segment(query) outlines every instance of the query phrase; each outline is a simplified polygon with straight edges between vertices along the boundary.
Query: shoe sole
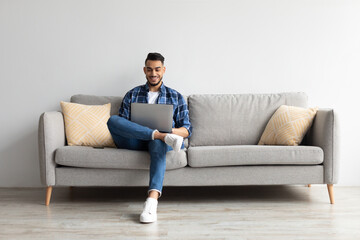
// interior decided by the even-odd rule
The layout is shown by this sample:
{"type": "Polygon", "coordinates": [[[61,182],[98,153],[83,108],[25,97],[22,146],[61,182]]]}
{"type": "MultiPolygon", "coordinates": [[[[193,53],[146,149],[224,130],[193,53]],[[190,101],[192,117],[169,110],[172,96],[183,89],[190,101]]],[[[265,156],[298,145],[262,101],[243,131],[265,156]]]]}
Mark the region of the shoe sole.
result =
{"type": "Polygon", "coordinates": [[[141,221],[140,219],[140,223],[147,224],[152,223],[157,221],[157,219],[153,221],[141,221]]]}

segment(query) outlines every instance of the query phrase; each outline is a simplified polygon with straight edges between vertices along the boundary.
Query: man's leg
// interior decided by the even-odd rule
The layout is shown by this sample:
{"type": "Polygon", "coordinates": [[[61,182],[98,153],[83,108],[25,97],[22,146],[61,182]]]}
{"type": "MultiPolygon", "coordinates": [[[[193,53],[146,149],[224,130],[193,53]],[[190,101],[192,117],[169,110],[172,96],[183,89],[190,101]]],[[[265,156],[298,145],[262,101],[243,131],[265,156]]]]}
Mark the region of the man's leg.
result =
{"type": "Polygon", "coordinates": [[[149,142],[148,146],[148,150],[150,154],[151,158],[150,169],[150,177],[149,184],[148,197],[144,204],[144,209],[140,216],[140,222],[147,223],[155,222],[157,219],[157,208],[158,202],[157,200],[161,195],[163,185],[163,181],[166,168],[166,152],[173,149],[160,139],[156,139],[149,142]]]}
{"type": "Polygon", "coordinates": [[[158,139],[155,140],[151,141],[150,141],[148,145],[148,150],[150,154],[151,159],[150,168],[150,172],[149,189],[148,191],[149,195],[153,191],[155,191],[159,193],[159,198],[161,195],[163,185],[163,181],[166,169],[166,153],[171,150],[172,150],[172,148],[162,141],[158,139]]]}
{"type": "Polygon", "coordinates": [[[124,137],[130,139],[134,139],[146,141],[149,141],[153,139],[153,134],[154,130],[149,128],[130,121],[117,115],[112,115],[109,119],[107,123],[110,133],[116,135],[124,137]]]}
{"type": "MultiPolygon", "coordinates": [[[[109,118],[107,124],[110,132],[113,137],[115,144],[119,144],[116,141],[115,136],[121,136],[126,138],[131,139],[136,142],[134,139],[145,141],[150,141],[155,139],[159,139],[161,140],[173,148],[177,153],[183,146],[183,137],[173,134],[164,133],[160,133],[160,132],[138,124],[116,115],[114,115],[109,118]]],[[[118,145],[116,145],[120,148],[124,148],[118,145]]],[[[123,147],[126,148],[128,147],[123,147]]],[[[133,149],[136,150],[138,149],[133,149]]]]}

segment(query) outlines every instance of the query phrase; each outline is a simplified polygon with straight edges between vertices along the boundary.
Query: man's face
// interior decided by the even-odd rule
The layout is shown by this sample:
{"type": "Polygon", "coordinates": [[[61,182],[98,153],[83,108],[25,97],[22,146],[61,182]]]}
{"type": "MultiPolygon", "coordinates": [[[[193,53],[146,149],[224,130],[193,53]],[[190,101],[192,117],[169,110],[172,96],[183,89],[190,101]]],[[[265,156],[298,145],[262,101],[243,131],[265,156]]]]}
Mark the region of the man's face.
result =
{"type": "Polygon", "coordinates": [[[165,66],[163,66],[162,62],[158,60],[147,60],[144,68],[144,72],[146,76],[147,82],[152,86],[156,86],[160,84],[161,82],[166,69],[165,66]]]}

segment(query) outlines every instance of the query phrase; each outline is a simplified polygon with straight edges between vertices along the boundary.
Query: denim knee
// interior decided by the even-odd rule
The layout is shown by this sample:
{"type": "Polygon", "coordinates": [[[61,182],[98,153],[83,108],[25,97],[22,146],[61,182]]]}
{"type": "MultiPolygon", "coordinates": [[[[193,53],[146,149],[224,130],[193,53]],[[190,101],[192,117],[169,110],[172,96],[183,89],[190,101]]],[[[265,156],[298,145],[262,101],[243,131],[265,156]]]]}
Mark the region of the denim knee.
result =
{"type": "Polygon", "coordinates": [[[112,128],[115,123],[116,119],[114,119],[118,116],[114,115],[110,117],[107,122],[107,125],[109,129],[112,128]]]}

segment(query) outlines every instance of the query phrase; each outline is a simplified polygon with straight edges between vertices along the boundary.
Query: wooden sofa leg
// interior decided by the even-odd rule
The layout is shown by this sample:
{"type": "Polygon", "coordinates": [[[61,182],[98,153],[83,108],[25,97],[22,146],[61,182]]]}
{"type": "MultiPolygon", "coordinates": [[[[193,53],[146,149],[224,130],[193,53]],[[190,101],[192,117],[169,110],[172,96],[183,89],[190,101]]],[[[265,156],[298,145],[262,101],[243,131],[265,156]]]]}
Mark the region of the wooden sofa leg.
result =
{"type": "Polygon", "coordinates": [[[46,192],[46,198],[45,205],[48,206],[50,202],[52,190],[52,186],[48,186],[46,192]]]}
{"type": "Polygon", "coordinates": [[[309,187],[311,187],[311,184],[306,185],[309,187]]]}
{"type": "Polygon", "coordinates": [[[327,184],[328,191],[330,200],[331,205],[332,204],[334,204],[333,188],[333,184],[327,184]]]}

